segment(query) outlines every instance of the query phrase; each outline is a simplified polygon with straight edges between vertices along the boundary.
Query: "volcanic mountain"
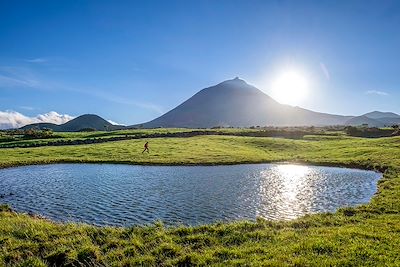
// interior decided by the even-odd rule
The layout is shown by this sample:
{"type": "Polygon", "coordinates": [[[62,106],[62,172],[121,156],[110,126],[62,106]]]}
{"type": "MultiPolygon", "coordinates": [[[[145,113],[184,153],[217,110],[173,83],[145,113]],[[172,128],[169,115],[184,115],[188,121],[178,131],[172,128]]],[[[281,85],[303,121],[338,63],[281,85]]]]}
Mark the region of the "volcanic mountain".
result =
{"type": "Polygon", "coordinates": [[[204,89],[200,91],[190,98],[175,108],[161,116],[140,126],[145,128],[164,127],[208,128],[218,126],[246,127],[253,126],[308,126],[343,125],[347,121],[353,117],[314,112],[303,108],[280,104],[265,93],[241,79],[235,78],[204,89]]]}
{"type": "Polygon", "coordinates": [[[24,130],[27,129],[50,129],[60,132],[60,131],[69,132],[85,130],[89,129],[94,130],[98,130],[102,131],[107,130],[115,130],[119,129],[124,128],[124,126],[114,125],[97,115],[91,114],[84,114],[73,119],[63,124],[59,125],[51,123],[38,123],[27,125],[20,128],[24,130]]]}
{"type": "Polygon", "coordinates": [[[114,125],[96,115],[86,114],[60,125],[49,123],[38,123],[25,126],[20,129],[28,129],[32,128],[41,129],[47,128],[56,131],[78,131],[90,129],[95,130],[115,130],[129,128],[154,128],[161,127],[170,128],[174,127],[183,128],[210,128],[218,126],[231,127],[272,126],[304,126],[357,125],[367,124],[371,127],[380,127],[400,124],[400,115],[389,112],[374,111],[357,117],[336,115],[316,112],[298,107],[281,104],[260,90],[241,79],[235,78],[204,89],[200,91],[180,105],[154,120],[138,125],[128,126],[114,125]]]}

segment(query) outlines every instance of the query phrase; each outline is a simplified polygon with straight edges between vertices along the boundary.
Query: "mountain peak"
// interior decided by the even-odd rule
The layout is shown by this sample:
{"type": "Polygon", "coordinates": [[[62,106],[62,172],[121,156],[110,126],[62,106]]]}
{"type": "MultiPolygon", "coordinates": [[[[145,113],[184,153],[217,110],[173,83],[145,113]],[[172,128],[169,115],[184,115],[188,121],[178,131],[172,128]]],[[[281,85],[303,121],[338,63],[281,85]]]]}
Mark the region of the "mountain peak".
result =
{"type": "Polygon", "coordinates": [[[216,87],[221,87],[219,86],[234,88],[254,88],[244,80],[238,77],[235,77],[235,78],[227,80],[224,81],[216,85],[216,87]]]}
{"type": "Polygon", "coordinates": [[[103,118],[95,114],[85,114],[81,115],[75,118],[76,119],[99,119],[104,120],[103,118]]]}
{"type": "Polygon", "coordinates": [[[210,87],[204,88],[181,104],[157,118],[141,125],[145,128],[165,127],[210,128],[216,126],[249,127],[255,125],[291,126],[318,125],[335,125],[342,124],[349,119],[349,117],[324,114],[280,104],[263,92],[254,86],[239,78],[239,76],[210,87]]]}
{"type": "Polygon", "coordinates": [[[226,83],[230,83],[243,84],[247,84],[247,82],[245,80],[241,79],[237,76],[235,78],[221,82],[223,83],[221,84],[226,83]]]}

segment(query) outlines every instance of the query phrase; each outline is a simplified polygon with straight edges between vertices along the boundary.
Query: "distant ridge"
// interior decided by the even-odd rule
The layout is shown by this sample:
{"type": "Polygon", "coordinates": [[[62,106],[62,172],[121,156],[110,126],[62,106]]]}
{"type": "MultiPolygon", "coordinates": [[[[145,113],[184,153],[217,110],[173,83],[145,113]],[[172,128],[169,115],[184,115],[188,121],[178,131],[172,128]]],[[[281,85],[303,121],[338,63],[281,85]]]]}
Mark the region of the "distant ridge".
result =
{"type": "Polygon", "coordinates": [[[344,124],[348,125],[357,126],[362,125],[366,125],[376,127],[382,127],[386,125],[382,122],[381,122],[378,120],[370,118],[364,115],[361,116],[358,116],[350,119],[344,124]]]}
{"type": "Polygon", "coordinates": [[[396,114],[392,112],[385,112],[378,111],[374,111],[362,115],[372,119],[380,119],[395,118],[400,119],[400,115],[396,114]]]}
{"type": "Polygon", "coordinates": [[[60,125],[49,123],[40,123],[30,124],[19,128],[24,130],[29,129],[51,129],[54,131],[59,131],[72,132],[90,129],[95,130],[101,131],[108,130],[113,130],[122,129],[126,127],[119,125],[114,125],[97,115],[93,114],[84,114],[73,119],[65,123],[60,125]]]}
{"type": "Polygon", "coordinates": [[[400,124],[400,115],[391,112],[387,112],[373,111],[360,116],[354,117],[350,119],[346,122],[346,125],[352,125],[354,126],[366,124],[370,127],[380,127],[396,125],[400,124]]]}

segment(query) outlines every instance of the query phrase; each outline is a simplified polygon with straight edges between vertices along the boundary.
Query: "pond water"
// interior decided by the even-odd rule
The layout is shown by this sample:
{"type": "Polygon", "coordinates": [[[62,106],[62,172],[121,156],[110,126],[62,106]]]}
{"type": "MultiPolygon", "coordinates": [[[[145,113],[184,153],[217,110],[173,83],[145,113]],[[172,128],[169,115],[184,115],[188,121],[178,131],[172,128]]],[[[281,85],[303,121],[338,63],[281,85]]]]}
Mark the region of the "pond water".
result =
{"type": "Polygon", "coordinates": [[[321,212],[332,212],[342,206],[353,206],[368,202],[377,189],[377,183],[382,174],[371,171],[341,168],[277,164],[259,164],[220,166],[145,166],[106,164],[55,164],[51,165],[16,167],[0,170],[0,202],[9,204],[17,211],[28,212],[41,215],[57,221],[76,221],[99,225],[114,225],[123,226],[149,224],[159,219],[168,225],[184,224],[190,225],[246,219],[252,220],[258,217],[275,220],[293,219],[305,214],[321,212]]]}

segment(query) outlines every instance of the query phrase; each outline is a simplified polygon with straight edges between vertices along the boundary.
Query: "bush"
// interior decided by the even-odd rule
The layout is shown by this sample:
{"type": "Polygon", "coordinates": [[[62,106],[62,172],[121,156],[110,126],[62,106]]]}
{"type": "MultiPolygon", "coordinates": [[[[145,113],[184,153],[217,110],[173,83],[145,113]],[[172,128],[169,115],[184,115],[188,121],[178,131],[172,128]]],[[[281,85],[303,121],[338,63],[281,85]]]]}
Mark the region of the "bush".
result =
{"type": "Polygon", "coordinates": [[[395,133],[393,129],[383,129],[374,127],[370,128],[348,126],[347,128],[346,126],[346,132],[349,136],[360,137],[370,138],[387,137],[391,136],[395,133]]]}
{"type": "Polygon", "coordinates": [[[53,137],[53,130],[51,129],[45,129],[41,130],[33,129],[29,129],[24,131],[24,138],[36,139],[49,138],[53,137]]]}
{"type": "Polygon", "coordinates": [[[78,131],[80,132],[93,132],[97,130],[94,128],[83,128],[78,131]]]}

